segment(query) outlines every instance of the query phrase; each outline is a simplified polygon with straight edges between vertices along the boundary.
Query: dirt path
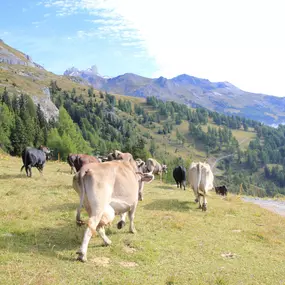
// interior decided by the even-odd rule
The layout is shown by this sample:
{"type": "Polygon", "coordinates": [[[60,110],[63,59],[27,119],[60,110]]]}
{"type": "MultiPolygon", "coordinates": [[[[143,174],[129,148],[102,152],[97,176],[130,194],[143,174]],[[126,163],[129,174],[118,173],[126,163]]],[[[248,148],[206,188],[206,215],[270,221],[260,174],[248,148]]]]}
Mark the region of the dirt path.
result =
{"type": "Polygon", "coordinates": [[[243,197],[243,199],[244,201],[253,203],[258,205],[264,208],[280,215],[285,217],[285,201],[280,201],[268,199],[255,198],[247,197],[243,197]]]}

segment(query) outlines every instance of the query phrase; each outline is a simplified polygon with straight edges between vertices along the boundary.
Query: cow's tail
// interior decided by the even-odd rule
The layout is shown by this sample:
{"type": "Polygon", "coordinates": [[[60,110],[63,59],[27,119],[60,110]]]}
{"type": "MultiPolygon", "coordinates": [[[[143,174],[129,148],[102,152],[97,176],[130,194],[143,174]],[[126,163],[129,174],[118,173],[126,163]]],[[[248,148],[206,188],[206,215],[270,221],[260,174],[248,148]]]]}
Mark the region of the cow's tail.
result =
{"type": "Polygon", "coordinates": [[[76,221],[79,225],[83,223],[84,223],[80,218],[80,212],[83,206],[84,201],[86,192],[86,190],[84,182],[84,177],[87,172],[87,171],[83,173],[79,172],[78,175],[78,182],[80,190],[80,202],[79,206],[77,210],[77,214],[76,221]]]}
{"type": "Polygon", "coordinates": [[[203,197],[205,193],[204,192],[200,190],[200,186],[202,174],[202,171],[200,161],[197,165],[197,173],[198,171],[197,175],[198,173],[197,185],[198,189],[197,190],[198,194],[202,195],[203,197]]]}
{"type": "Polygon", "coordinates": [[[20,172],[22,172],[26,165],[27,159],[27,150],[25,150],[24,159],[23,163],[24,163],[22,167],[21,168],[20,172]]]}

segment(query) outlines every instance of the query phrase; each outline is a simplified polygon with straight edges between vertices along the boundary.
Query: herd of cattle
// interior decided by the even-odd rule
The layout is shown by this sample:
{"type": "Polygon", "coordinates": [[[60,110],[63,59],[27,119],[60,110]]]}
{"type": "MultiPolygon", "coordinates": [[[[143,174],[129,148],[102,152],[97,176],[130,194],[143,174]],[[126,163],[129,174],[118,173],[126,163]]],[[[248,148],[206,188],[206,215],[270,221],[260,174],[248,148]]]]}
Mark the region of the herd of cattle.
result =
{"type": "MultiPolygon", "coordinates": [[[[69,154],[67,161],[71,168],[71,173],[74,172],[73,183],[73,187],[80,197],[80,204],[77,210],[76,221],[78,225],[84,224],[80,215],[83,205],[89,217],[82,244],[78,253],[78,260],[83,261],[87,261],[87,250],[89,242],[93,234],[97,232],[103,240],[105,245],[110,245],[112,241],[105,235],[105,226],[111,223],[114,219],[116,215],[120,215],[120,220],[117,225],[119,230],[125,225],[126,215],[128,214],[130,222],[129,228],[130,232],[135,233],[134,218],[135,213],[138,202],[143,200],[143,190],[145,182],[151,182],[154,178],[154,174],[158,174],[161,178],[163,173],[167,173],[167,166],[159,163],[154,159],[150,158],[145,162],[140,159],[134,160],[132,154],[116,150],[105,157],[96,157],[84,154],[69,154]]],[[[188,171],[188,179],[195,196],[195,202],[199,202],[199,207],[203,211],[207,211],[207,192],[214,188],[214,176],[209,164],[200,162],[196,163],[192,162],[188,171]]],[[[21,171],[25,168],[27,176],[31,177],[32,173],[31,168],[36,167],[42,173],[44,165],[49,156],[50,150],[46,147],[42,146],[38,149],[29,147],[24,150],[22,154],[23,165],[21,171]]],[[[182,166],[176,166],[173,171],[173,177],[177,183],[177,187],[181,188],[186,186],[186,169],[182,166]]],[[[215,187],[216,194],[227,195],[227,190],[226,186],[215,187]]]]}

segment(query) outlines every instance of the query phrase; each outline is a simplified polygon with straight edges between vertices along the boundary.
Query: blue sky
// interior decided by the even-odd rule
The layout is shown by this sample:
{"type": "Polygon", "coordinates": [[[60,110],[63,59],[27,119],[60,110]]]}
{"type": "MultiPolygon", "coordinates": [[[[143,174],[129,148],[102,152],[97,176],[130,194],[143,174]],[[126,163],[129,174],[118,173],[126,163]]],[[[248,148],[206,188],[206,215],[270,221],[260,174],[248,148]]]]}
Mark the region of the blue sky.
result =
{"type": "MultiPolygon", "coordinates": [[[[135,38],[129,38],[125,39],[120,35],[111,35],[109,31],[102,30],[102,17],[95,15],[90,15],[88,10],[78,11],[70,16],[68,12],[62,11],[60,6],[48,6],[49,1],[22,1],[11,0],[1,3],[1,10],[6,12],[1,12],[1,20],[0,37],[8,44],[30,55],[34,61],[42,65],[48,70],[61,75],[68,68],[74,66],[80,69],[85,69],[94,64],[98,67],[99,73],[103,75],[114,76],[128,72],[135,72],[142,75],[150,76],[155,72],[156,68],[154,60],[147,55],[135,38]]],[[[63,4],[69,1],[62,1],[63,4]]],[[[130,30],[122,30],[125,32],[130,30]]]]}
{"type": "Polygon", "coordinates": [[[264,93],[277,96],[285,96],[283,89],[285,58],[285,43],[284,34],[285,20],[282,0],[174,0],[30,0],[10,0],[1,2],[1,14],[0,37],[8,44],[32,56],[33,60],[54,73],[61,74],[68,68],[74,66],[80,69],[85,69],[95,64],[102,75],[115,76],[128,72],[136,73],[143,76],[152,77],[164,76],[170,78],[184,73],[214,81],[228,81],[247,91],[264,93]]]}

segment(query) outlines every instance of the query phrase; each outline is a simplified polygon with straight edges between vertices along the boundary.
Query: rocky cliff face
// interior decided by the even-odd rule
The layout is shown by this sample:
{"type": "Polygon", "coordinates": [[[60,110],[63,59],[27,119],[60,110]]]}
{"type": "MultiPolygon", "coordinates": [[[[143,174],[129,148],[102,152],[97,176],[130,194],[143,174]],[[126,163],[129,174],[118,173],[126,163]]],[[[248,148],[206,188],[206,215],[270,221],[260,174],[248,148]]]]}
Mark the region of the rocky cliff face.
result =
{"type": "Polygon", "coordinates": [[[50,93],[50,91],[48,87],[43,87],[42,89],[44,96],[31,96],[32,99],[35,104],[36,105],[40,104],[41,109],[43,112],[46,120],[48,121],[53,118],[57,118],[59,114],[59,110],[58,109],[51,100],[50,93]]]}
{"type": "Polygon", "coordinates": [[[57,108],[51,100],[49,88],[45,86],[46,84],[45,80],[48,74],[43,67],[33,61],[30,56],[14,49],[6,44],[0,39],[0,88],[5,88],[5,86],[10,93],[18,95],[22,93],[30,95],[35,104],[40,104],[42,110],[45,116],[46,120],[50,120],[52,118],[57,118],[59,112],[57,108]]]}

